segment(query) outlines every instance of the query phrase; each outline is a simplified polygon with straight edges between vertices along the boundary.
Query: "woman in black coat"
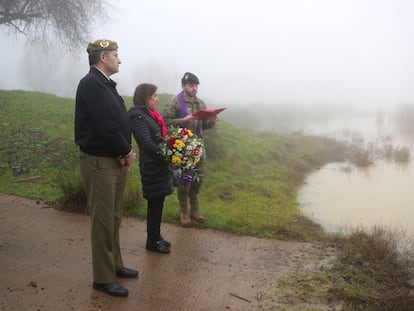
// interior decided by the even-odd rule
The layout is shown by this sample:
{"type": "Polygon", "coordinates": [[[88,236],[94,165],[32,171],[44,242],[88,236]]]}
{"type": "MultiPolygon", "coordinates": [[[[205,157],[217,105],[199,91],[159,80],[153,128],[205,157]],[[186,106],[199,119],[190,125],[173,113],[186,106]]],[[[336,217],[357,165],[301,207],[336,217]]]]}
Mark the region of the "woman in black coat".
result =
{"type": "Polygon", "coordinates": [[[164,143],[167,132],[167,128],[163,119],[156,110],[156,106],[158,102],[157,86],[144,83],[137,86],[133,99],[134,107],[129,110],[132,132],[138,145],[139,151],[139,161],[143,196],[147,201],[147,236],[146,249],[152,251],[162,253],[169,253],[171,244],[163,238],[160,232],[162,213],[165,197],[173,192],[174,189],[172,173],[168,166],[168,163],[160,156],[160,147],[164,143]]]}

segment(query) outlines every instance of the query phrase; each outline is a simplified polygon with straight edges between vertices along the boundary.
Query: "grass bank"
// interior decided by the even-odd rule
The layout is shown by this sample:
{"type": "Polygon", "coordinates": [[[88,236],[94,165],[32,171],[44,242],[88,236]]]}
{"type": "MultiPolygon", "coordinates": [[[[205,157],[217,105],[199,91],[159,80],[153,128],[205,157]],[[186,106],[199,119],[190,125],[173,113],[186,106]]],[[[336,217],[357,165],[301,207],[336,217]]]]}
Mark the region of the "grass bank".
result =
{"type": "Polygon", "coordinates": [[[281,300],[286,301],[294,308],[276,310],[331,310],[354,311],[414,311],[413,279],[414,265],[413,241],[402,231],[397,229],[391,230],[378,225],[371,229],[361,228],[352,228],[343,233],[335,234],[319,246],[318,252],[309,252],[308,259],[313,264],[304,266],[276,284],[271,292],[279,296],[281,300]]]}
{"type": "MultiPolygon", "coordinates": [[[[203,187],[200,197],[201,208],[209,220],[202,226],[243,234],[274,238],[307,240],[321,237],[323,233],[319,225],[314,224],[301,214],[296,201],[296,195],[306,175],[311,171],[330,161],[343,160],[343,147],[333,141],[318,137],[308,137],[297,134],[275,134],[236,129],[223,121],[219,121],[216,128],[205,132],[205,140],[208,157],[203,187]]],[[[53,202],[62,202],[66,189],[69,194],[79,188],[77,149],[73,142],[74,100],[41,93],[20,91],[0,91],[1,109],[1,163],[0,192],[53,202]]],[[[138,163],[135,163],[130,170],[126,200],[126,210],[129,214],[145,217],[146,205],[141,196],[138,163]]],[[[178,203],[175,193],[167,198],[164,216],[166,222],[177,223],[178,203]]],[[[163,94],[159,104],[160,108],[166,103],[169,95],[163,94]]],[[[131,106],[131,98],[126,98],[127,104],[131,106]]]]}
{"type": "MultiPolygon", "coordinates": [[[[316,308],[308,309],[302,305],[316,301],[342,301],[343,310],[410,310],[414,303],[410,294],[409,278],[413,271],[411,247],[405,252],[400,252],[396,234],[388,234],[380,229],[373,232],[356,231],[344,236],[327,236],[320,227],[301,214],[296,199],[297,193],[308,173],[330,162],[344,160],[347,153],[344,146],[328,139],[294,134],[276,134],[237,129],[223,121],[219,121],[216,128],[205,133],[205,140],[208,157],[203,187],[200,197],[201,208],[209,220],[202,226],[236,233],[268,238],[323,241],[322,248],[331,250],[335,258],[329,266],[310,270],[298,271],[280,284],[275,292],[283,289],[283,297],[295,304],[299,301],[301,306],[298,310],[323,310],[316,308]]],[[[78,168],[77,149],[73,142],[74,100],[42,93],[21,91],[0,91],[0,192],[60,204],[65,203],[66,209],[83,210],[83,200],[78,168]]],[[[142,199],[138,163],[130,168],[125,204],[125,211],[133,216],[146,217],[146,202],[142,199]]],[[[178,204],[175,193],[167,198],[163,221],[173,223],[178,223],[178,204]]],[[[170,95],[162,94],[159,106],[164,105],[170,95]]],[[[129,107],[132,98],[126,98],[129,107]]],[[[327,259],[320,257],[321,262],[327,259]]],[[[318,257],[326,253],[320,252],[318,257]]]]}

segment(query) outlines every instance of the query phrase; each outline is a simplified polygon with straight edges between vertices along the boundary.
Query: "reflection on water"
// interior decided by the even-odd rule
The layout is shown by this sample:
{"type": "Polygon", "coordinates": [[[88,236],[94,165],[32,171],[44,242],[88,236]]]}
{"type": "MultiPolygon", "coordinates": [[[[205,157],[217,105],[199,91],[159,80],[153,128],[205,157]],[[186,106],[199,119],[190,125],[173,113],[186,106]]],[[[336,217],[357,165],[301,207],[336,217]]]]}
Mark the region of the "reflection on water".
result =
{"type": "Polygon", "coordinates": [[[404,166],[384,161],[380,161],[373,166],[363,170],[349,168],[346,164],[330,164],[309,176],[306,185],[301,189],[298,199],[304,214],[323,226],[328,232],[334,232],[346,228],[357,226],[371,227],[377,224],[381,224],[387,227],[404,229],[409,235],[414,235],[414,166],[410,164],[404,166]]]}
{"type": "MultiPolygon", "coordinates": [[[[332,232],[356,226],[363,226],[369,228],[377,224],[381,224],[387,227],[403,229],[409,234],[414,236],[414,166],[411,162],[403,164],[388,160],[377,160],[374,165],[363,169],[344,163],[338,163],[330,164],[310,175],[300,192],[298,198],[303,213],[323,226],[327,231],[332,232]]],[[[332,120],[328,122],[311,125],[302,131],[306,133],[329,136],[338,139],[366,145],[372,144],[381,145],[391,144],[397,147],[404,146],[413,154],[414,132],[407,136],[407,131],[401,131],[398,122],[394,123],[390,116],[378,115],[373,116],[346,120],[332,120]]]]}

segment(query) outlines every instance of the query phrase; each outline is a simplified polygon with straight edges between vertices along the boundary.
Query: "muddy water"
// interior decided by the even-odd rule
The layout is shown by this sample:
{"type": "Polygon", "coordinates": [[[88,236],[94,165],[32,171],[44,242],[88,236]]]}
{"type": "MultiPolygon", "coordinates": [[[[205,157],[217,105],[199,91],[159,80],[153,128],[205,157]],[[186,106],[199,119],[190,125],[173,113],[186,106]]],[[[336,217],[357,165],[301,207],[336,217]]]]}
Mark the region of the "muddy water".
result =
{"type": "Polygon", "coordinates": [[[393,163],[382,161],[369,168],[362,170],[351,168],[344,164],[330,164],[309,176],[299,195],[299,200],[303,213],[321,225],[328,231],[333,232],[355,226],[371,227],[377,224],[392,228],[400,228],[414,236],[414,165],[403,166],[393,163]]]}
{"type": "MultiPolygon", "coordinates": [[[[373,165],[367,168],[357,168],[348,163],[332,163],[311,174],[307,179],[299,194],[298,199],[303,213],[321,225],[329,232],[335,232],[358,226],[369,228],[377,224],[393,229],[397,228],[404,231],[410,236],[414,236],[414,166],[412,162],[402,164],[391,160],[377,159],[373,165]]],[[[374,116],[344,120],[336,120],[312,125],[303,131],[308,133],[325,135],[339,139],[378,146],[385,144],[391,144],[396,147],[404,146],[410,149],[413,158],[413,136],[407,135],[398,128],[398,124],[390,118],[374,116]]]]}

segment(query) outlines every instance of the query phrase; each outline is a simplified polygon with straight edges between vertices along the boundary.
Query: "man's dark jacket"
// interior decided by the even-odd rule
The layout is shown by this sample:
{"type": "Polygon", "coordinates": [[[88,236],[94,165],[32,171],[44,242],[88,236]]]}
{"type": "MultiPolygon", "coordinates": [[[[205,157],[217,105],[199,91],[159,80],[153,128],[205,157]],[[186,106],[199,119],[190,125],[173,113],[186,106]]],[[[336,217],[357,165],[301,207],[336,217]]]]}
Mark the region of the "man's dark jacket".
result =
{"type": "Polygon", "coordinates": [[[130,123],[128,113],[123,100],[116,90],[116,83],[112,80],[105,77],[100,71],[92,66],[89,72],[79,83],[76,95],[75,126],[75,143],[79,146],[81,151],[94,156],[111,157],[115,158],[120,156],[124,156],[130,152],[131,148],[131,134],[130,123]]]}

